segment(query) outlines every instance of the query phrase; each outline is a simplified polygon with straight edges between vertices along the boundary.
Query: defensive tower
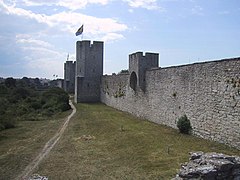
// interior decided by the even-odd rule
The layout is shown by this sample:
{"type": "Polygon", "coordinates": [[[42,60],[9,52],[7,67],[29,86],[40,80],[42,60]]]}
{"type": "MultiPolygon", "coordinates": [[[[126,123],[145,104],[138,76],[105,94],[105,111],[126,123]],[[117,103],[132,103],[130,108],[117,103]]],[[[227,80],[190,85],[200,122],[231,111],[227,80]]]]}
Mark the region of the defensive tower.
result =
{"type": "Polygon", "coordinates": [[[130,54],[129,57],[129,64],[130,82],[130,87],[135,91],[136,91],[138,87],[142,90],[145,91],[145,74],[146,70],[151,68],[158,67],[159,65],[159,54],[157,53],[148,53],[150,52],[145,53],[145,57],[143,54],[143,52],[135,52],[137,53],[130,54]]]}
{"type": "Polygon", "coordinates": [[[76,66],[75,62],[71,61],[66,61],[64,64],[64,90],[69,93],[74,93],[75,89],[75,67],[76,69],[75,64],[76,66]]]}
{"type": "Polygon", "coordinates": [[[75,102],[96,102],[100,101],[100,89],[101,77],[103,74],[103,46],[104,46],[103,42],[97,41],[93,41],[93,44],[91,44],[91,41],[77,41],[76,46],[76,64],[75,95],[75,102]]]}

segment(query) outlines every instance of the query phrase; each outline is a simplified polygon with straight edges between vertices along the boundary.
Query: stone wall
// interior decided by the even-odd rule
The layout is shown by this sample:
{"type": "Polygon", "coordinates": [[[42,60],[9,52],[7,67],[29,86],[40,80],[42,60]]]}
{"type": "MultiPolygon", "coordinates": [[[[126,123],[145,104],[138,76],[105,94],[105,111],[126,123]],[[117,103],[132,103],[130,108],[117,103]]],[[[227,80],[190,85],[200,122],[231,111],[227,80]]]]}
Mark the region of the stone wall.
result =
{"type": "Polygon", "coordinates": [[[69,93],[74,93],[75,89],[75,70],[76,66],[75,62],[71,61],[66,61],[64,64],[64,86],[63,86],[65,91],[69,93]]]}
{"type": "Polygon", "coordinates": [[[129,86],[130,80],[130,75],[125,75],[103,76],[101,84],[101,101],[104,103],[117,109],[131,113],[139,117],[161,124],[176,128],[176,123],[178,118],[185,114],[190,119],[193,129],[193,133],[205,139],[209,139],[230,145],[240,149],[240,62],[240,58],[235,58],[216,61],[164,68],[156,68],[145,71],[145,91],[138,87],[134,90],[129,86]]]}

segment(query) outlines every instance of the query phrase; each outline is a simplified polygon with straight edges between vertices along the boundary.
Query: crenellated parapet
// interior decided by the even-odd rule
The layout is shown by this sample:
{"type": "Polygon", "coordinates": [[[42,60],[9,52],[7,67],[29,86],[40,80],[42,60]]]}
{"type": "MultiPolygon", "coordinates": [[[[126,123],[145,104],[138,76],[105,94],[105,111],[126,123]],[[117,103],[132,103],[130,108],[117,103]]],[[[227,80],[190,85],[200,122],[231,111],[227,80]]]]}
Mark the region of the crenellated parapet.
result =
{"type": "Polygon", "coordinates": [[[159,54],[157,53],[150,53],[148,52],[143,55],[143,52],[135,52],[137,53],[130,54],[129,57],[129,64],[130,82],[130,87],[135,91],[139,88],[144,91],[145,89],[145,74],[146,70],[159,66],[159,54]]]}

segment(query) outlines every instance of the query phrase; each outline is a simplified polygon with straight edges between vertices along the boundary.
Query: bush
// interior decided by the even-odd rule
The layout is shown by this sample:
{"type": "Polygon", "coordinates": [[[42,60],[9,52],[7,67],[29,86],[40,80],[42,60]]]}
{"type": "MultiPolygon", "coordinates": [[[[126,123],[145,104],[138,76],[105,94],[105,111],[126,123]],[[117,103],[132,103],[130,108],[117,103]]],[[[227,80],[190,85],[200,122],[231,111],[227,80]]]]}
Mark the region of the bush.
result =
{"type": "Polygon", "coordinates": [[[6,79],[5,80],[5,86],[9,88],[17,87],[16,86],[16,79],[15,79],[11,77],[10,77],[6,79]]]}
{"type": "Polygon", "coordinates": [[[65,111],[71,109],[70,105],[69,104],[69,97],[67,93],[63,90],[59,88],[52,88],[46,91],[42,94],[42,101],[45,102],[46,102],[43,106],[44,109],[52,108],[53,109],[57,112],[58,111],[65,111]]]}
{"type": "Polygon", "coordinates": [[[8,88],[7,90],[6,86],[2,85],[0,85],[0,97],[1,97],[5,96],[8,92],[8,88]]]}
{"type": "MultiPolygon", "coordinates": [[[[52,88],[41,91],[36,90],[29,87],[31,85],[26,85],[25,87],[21,86],[21,82],[20,81],[16,87],[15,82],[13,78],[8,78],[5,82],[6,85],[0,84],[0,131],[6,129],[15,127],[16,121],[36,121],[45,120],[49,117],[61,112],[71,109],[71,107],[69,104],[69,97],[67,93],[63,90],[59,88],[52,88]]],[[[22,79],[27,82],[27,77],[22,79]]]]}
{"type": "Polygon", "coordinates": [[[15,88],[12,93],[12,96],[16,98],[14,99],[20,100],[21,99],[25,99],[30,96],[30,94],[29,89],[23,88],[19,87],[21,88],[15,88]]]}
{"type": "Polygon", "coordinates": [[[34,101],[30,103],[30,107],[34,109],[34,110],[38,110],[42,108],[42,106],[41,101],[36,101],[38,100],[34,101]]]}
{"type": "Polygon", "coordinates": [[[180,117],[177,122],[177,126],[180,132],[180,133],[189,134],[192,128],[191,125],[190,121],[185,114],[184,116],[180,117]]]}
{"type": "Polygon", "coordinates": [[[62,112],[65,111],[66,111],[72,108],[71,107],[69,104],[70,103],[60,103],[58,107],[62,112]]]}
{"type": "Polygon", "coordinates": [[[16,127],[15,126],[15,120],[11,117],[8,118],[4,119],[6,118],[0,119],[0,130],[12,128],[16,127]]]}

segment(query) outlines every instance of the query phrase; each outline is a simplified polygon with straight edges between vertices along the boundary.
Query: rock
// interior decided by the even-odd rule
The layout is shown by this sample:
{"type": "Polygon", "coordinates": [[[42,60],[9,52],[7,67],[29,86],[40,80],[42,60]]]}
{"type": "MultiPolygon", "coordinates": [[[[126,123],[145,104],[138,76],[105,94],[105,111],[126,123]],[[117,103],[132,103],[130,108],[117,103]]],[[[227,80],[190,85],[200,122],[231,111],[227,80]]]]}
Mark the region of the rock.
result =
{"type": "Polygon", "coordinates": [[[199,159],[204,153],[200,151],[201,152],[190,152],[191,158],[190,156],[190,160],[192,160],[199,159]]]}
{"type": "Polygon", "coordinates": [[[41,176],[38,174],[34,174],[30,177],[29,178],[28,180],[47,180],[49,179],[45,176],[41,176]]]}
{"type": "Polygon", "coordinates": [[[199,180],[216,180],[214,179],[223,180],[227,179],[230,180],[240,180],[240,157],[234,156],[230,156],[223,154],[214,153],[192,152],[191,154],[190,152],[190,157],[189,162],[185,163],[186,164],[181,165],[181,168],[179,172],[173,180],[185,180],[189,179],[194,180],[194,179],[199,180]]]}

